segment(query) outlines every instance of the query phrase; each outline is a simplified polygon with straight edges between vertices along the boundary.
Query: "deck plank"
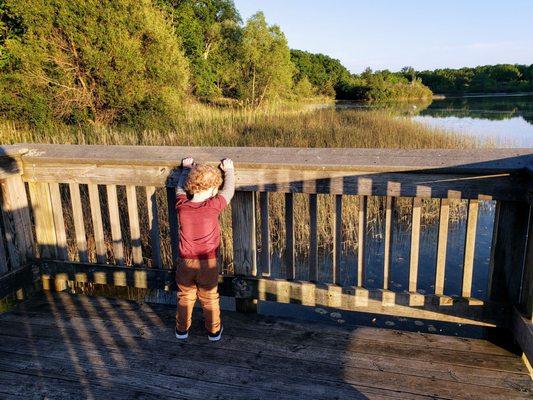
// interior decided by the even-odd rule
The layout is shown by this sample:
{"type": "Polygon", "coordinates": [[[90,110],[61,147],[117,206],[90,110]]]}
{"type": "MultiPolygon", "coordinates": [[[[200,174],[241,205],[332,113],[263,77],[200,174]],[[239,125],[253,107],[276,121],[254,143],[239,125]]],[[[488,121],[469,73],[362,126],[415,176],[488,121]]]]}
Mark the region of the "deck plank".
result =
{"type": "MultiPolygon", "coordinates": [[[[226,325],[224,340],[215,344],[208,343],[201,329],[200,315],[196,311],[191,340],[186,344],[176,344],[172,331],[174,311],[172,307],[64,294],[49,294],[49,298],[24,304],[12,311],[0,315],[0,375],[21,371],[28,376],[46,380],[42,387],[48,388],[48,398],[60,398],[63,383],[51,384],[60,378],[72,383],[83,376],[97,391],[135,381],[128,390],[139,390],[140,398],[152,398],[172,392],[176,398],[297,398],[303,396],[311,398],[459,398],[526,398],[531,394],[532,386],[528,376],[518,364],[519,357],[487,342],[474,340],[466,342],[454,337],[430,341],[427,335],[408,334],[404,337],[383,329],[358,328],[352,333],[334,327],[297,321],[272,322],[272,318],[225,313],[223,317],[226,325]],[[483,368],[471,368],[470,362],[476,362],[483,368]],[[483,353],[484,348],[494,348],[492,353],[483,353]],[[453,351],[454,338],[460,349],[453,351]],[[58,387],[57,397],[53,396],[53,387],[58,387]],[[431,347],[435,343],[444,348],[431,347]],[[77,358],[78,371],[73,360],[77,358]]],[[[16,396],[15,386],[5,392],[16,396]]]]}

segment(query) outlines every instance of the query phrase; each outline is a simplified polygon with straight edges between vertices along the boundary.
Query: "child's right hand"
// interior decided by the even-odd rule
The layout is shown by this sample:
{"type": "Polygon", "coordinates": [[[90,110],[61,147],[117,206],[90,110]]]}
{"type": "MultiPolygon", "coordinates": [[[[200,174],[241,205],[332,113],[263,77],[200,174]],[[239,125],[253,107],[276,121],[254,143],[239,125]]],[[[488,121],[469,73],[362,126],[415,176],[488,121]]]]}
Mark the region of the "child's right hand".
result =
{"type": "Polygon", "coordinates": [[[227,170],[234,169],[234,165],[232,160],[228,158],[226,158],[221,161],[220,167],[225,173],[227,170]]]}
{"type": "Polygon", "coordinates": [[[193,167],[194,163],[194,159],[192,157],[189,157],[182,159],[182,167],[185,168],[189,168],[189,169],[193,167]]]}

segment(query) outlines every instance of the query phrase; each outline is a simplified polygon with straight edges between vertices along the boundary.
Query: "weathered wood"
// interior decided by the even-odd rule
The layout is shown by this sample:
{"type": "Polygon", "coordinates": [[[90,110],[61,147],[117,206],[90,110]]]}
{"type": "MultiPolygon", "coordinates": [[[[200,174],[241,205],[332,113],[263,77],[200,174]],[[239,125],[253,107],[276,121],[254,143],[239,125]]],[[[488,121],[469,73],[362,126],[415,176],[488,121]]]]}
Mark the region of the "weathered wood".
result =
{"type": "Polygon", "coordinates": [[[2,209],[7,242],[13,242],[16,252],[10,253],[11,262],[12,268],[18,268],[24,265],[26,261],[33,259],[35,257],[34,250],[34,245],[30,212],[25,186],[20,176],[12,176],[4,180],[0,181],[2,192],[2,209]]]}
{"type": "MultiPolygon", "coordinates": [[[[5,271],[10,269],[9,265],[10,263],[12,268],[20,265],[19,256],[19,252],[16,246],[15,239],[15,233],[9,217],[4,211],[3,207],[0,207],[0,216],[3,227],[3,233],[0,233],[2,237],[3,248],[2,248],[4,256],[6,260],[5,267],[5,271]],[[8,265],[8,260],[10,261],[8,265]]],[[[3,204],[2,196],[0,190],[0,204],[3,204]]]]}
{"type": "Polygon", "coordinates": [[[169,223],[169,229],[171,246],[172,262],[172,266],[176,269],[179,257],[179,227],[178,216],[176,208],[176,187],[167,187],[167,204],[169,223]]]}
{"type": "Polygon", "coordinates": [[[533,323],[530,318],[523,315],[515,308],[513,308],[512,325],[512,330],[515,341],[518,343],[523,352],[526,356],[530,363],[533,361],[533,323]]]}
{"type": "Polygon", "coordinates": [[[367,218],[367,196],[360,196],[359,199],[358,222],[358,233],[357,237],[358,243],[358,261],[357,280],[356,285],[360,287],[364,286],[365,270],[365,250],[367,218]]]}
{"type": "MultiPolygon", "coordinates": [[[[103,264],[94,264],[46,260],[40,264],[40,269],[43,279],[57,284],[61,287],[66,286],[68,280],[81,283],[91,283],[118,286],[121,287],[127,286],[142,289],[166,289],[174,282],[174,271],[169,269],[162,269],[130,266],[103,264]]],[[[47,290],[55,285],[51,284],[43,284],[44,289],[47,290]]]]}
{"type": "Polygon", "coordinates": [[[295,279],[296,271],[295,249],[294,228],[294,200],[292,193],[285,193],[285,231],[286,235],[285,250],[286,278],[290,280],[295,279]]]}
{"type": "MultiPolygon", "coordinates": [[[[291,193],[299,192],[306,193],[349,194],[357,195],[398,196],[430,198],[440,198],[447,197],[457,199],[476,198],[482,200],[490,200],[525,201],[525,195],[522,179],[519,174],[483,175],[469,175],[447,174],[443,172],[423,173],[417,170],[410,172],[376,172],[340,170],[334,171],[323,169],[301,171],[289,169],[263,170],[259,167],[250,168],[240,167],[236,189],[242,191],[269,191],[291,193]],[[304,178],[310,180],[312,184],[305,184],[304,178]],[[402,185],[390,185],[400,181],[402,185]]],[[[94,164],[64,165],[56,164],[37,164],[32,167],[32,173],[22,175],[26,181],[77,183],[96,183],[101,184],[149,186],[163,187],[174,181],[170,176],[176,168],[153,166],[94,166],[94,164]]]]}
{"type": "Polygon", "coordinates": [[[159,222],[157,200],[156,188],[152,186],[146,186],[146,192],[148,215],[148,228],[150,237],[150,241],[152,250],[152,267],[161,268],[162,263],[161,260],[161,250],[160,237],[159,222]]]}
{"type": "Polygon", "coordinates": [[[528,226],[529,206],[527,203],[507,202],[501,201],[499,205],[498,218],[497,223],[495,226],[496,231],[493,238],[494,255],[491,279],[491,284],[490,293],[491,299],[498,301],[509,301],[513,304],[518,304],[519,300],[520,290],[524,260],[526,241],[528,226]]]}
{"type": "Polygon", "coordinates": [[[473,199],[468,202],[468,212],[465,243],[464,252],[462,287],[462,293],[463,297],[471,297],[472,285],[474,262],[474,256],[478,211],[478,201],[473,199]]]}
{"type": "MultiPolygon", "coordinates": [[[[356,287],[338,287],[299,281],[288,282],[281,279],[246,277],[239,277],[237,283],[233,282],[234,277],[226,276],[219,281],[219,293],[224,296],[237,296],[246,303],[252,303],[252,300],[274,301],[324,307],[333,306],[332,295],[336,296],[335,307],[341,310],[354,311],[448,322],[486,326],[506,326],[510,315],[508,305],[474,299],[466,299],[459,297],[424,295],[417,293],[397,293],[380,290],[362,290],[356,287]],[[331,292],[335,288],[339,288],[338,294],[331,292]],[[238,289],[245,287],[245,291],[238,289]]],[[[65,287],[68,281],[136,287],[143,289],[168,289],[174,278],[172,270],[163,269],[128,267],[110,265],[88,264],[47,260],[41,266],[41,272],[50,283],[45,288],[54,286],[65,287]]]]}
{"type": "Polygon", "coordinates": [[[4,235],[1,229],[0,230],[0,277],[4,274],[9,271],[9,267],[7,258],[6,253],[4,241],[4,235]]]}
{"type": "Polygon", "coordinates": [[[126,186],[126,193],[128,208],[128,216],[130,231],[130,237],[132,253],[133,265],[140,265],[143,263],[141,243],[141,233],[140,228],[138,208],[137,201],[137,194],[135,186],[126,186]]]}
{"type": "Polygon", "coordinates": [[[239,170],[237,189],[246,191],[315,192],[319,193],[373,195],[519,200],[525,200],[524,178],[523,172],[533,157],[530,149],[462,150],[327,149],[217,148],[187,148],[128,146],[56,146],[36,145],[34,151],[23,156],[24,168],[24,179],[28,180],[149,186],[173,185],[172,174],[179,163],[180,154],[198,154],[194,157],[201,162],[218,162],[220,154],[226,154],[234,159],[239,170]],[[315,181],[313,185],[304,184],[309,180],[315,181]],[[399,181],[402,185],[390,185],[399,181]]]}
{"type": "Polygon", "coordinates": [[[107,185],[106,189],[107,195],[109,218],[111,230],[111,234],[113,245],[113,256],[115,261],[117,265],[124,265],[124,251],[123,246],[122,233],[118,203],[117,188],[115,185],[107,185]]]}
{"type": "Polygon", "coordinates": [[[65,229],[65,225],[61,197],[60,188],[58,183],[50,183],[49,186],[53,215],[55,232],[56,240],[56,247],[57,255],[58,259],[63,260],[67,260],[68,258],[67,238],[65,229]]]}
{"type": "MultiPolygon", "coordinates": [[[[530,167],[533,152],[530,148],[516,149],[375,149],[339,148],[316,148],[230,147],[122,146],[96,145],[65,145],[25,144],[17,146],[4,146],[6,152],[22,148],[30,150],[21,156],[24,162],[37,164],[46,161],[55,161],[75,163],[93,162],[95,165],[116,164],[174,166],[179,164],[184,154],[189,154],[201,163],[219,163],[224,156],[232,158],[238,166],[244,167],[257,165],[272,168],[279,167],[297,169],[308,167],[355,169],[367,168],[368,171],[407,171],[425,169],[438,169],[443,171],[457,173],[480,172],[494,174],[504,172],[520,172],[530,167]]],[[[26,167],[31,175],[33,169],[26,167]]]]}
{"type": "Polygon", "coordinates": [[[260,192],[259,195],[260,215],[261,221],[261,276],[270,276],[271,274],[270,240],[269,217],[268,213],[269,209],[269,196],[268,192],[260,192]]]}
{"type": "Polygon", "coordinates": [[[106,247],[103,227],[102,216],[99,191],[98,185],[94,184],[89,184],[88,187],[89,196],[91,213],[93,229],[96,251],[96,256],[97,262],[102,264],[106,262],[106,247]]]}
{"type": "MultiPolygon", "coordinates": [[[[132,303],[99,300],[58,296],[49,301],[56,312],[44,320],[42,311],[34,323],[32,309],[17,318],[1,322],[5,340],[1,352],[9,345],[14,358],[2,357],[1,368],[28,374],[43,375],[58,374],[70,360],[79,360],[79,376],[73,373],[75,364],[64,373],[64,379],[88,379],[95,384],[105,382],[114,387],[133,381],[132,385],[140,390],[166,390],[192,399],[200,393],[206,398],[204,382],[222,382],[235,385],[249,397],[271,399],[274,382],[285,390],[277,397],[284,398],[291,393],[317,398],[323,397],[320,393],[343,398],[376,398],[376,392],[368,392],[369,388],[391,391],[391,398],[416,399],[419,393],[437,398],[514,398],[527,398],[530,385],[524,372],[518,366],[518,357],[490,356],[470,351],[433,349],[418,342],[396,344],[363,339],[351,340],[349,329],[344,332],[344,339],[322,343],[332,328],[317,324],[304,326],[279,324],[274,335],[264,336],[264,331],[246,329],[255,319],[240,319],[234,314],[225,313],[224,318],[232,318],[226,331],[228,339],[223,346],[208,346],[203,335],[197,337],[201,327],[195,324],[189,343],[176,351],[172,335],[165,334],[173,329],[173,310],[132,303]],[[249,382],[257,382],[254,388],[268,391],[263,398],[248,390],[249,382]],[[116,324],[101,324],[102,315],[115,316],[116,324]],[[82,357],[65,358],[65,348],[82,357]],[[163,378],[154,381],[154,372],[158,377],[167,374],[172,383],[163,378]],[[177,383],[188,392],[173,392],[177,383]],[[195,379],[193,389],[187,389],[193,382],[185,383],[187,378],[195,379]],[[21,346],[22,339],[31,341],[29,346],[21,346]],[[119,380],[108,380],[110,375],[121,376],[119,380]],[[31,362],[36,353],[41,363],[31,362]],[[177,358],[175,363],[168,363],[169,358],[177,358]],[[254,370],[249,372],[252,358],[254,370]],[[308,335],[311,330],[318,335],[308,335]],[[104,373],[104,366],[111,368],[104,373]],[[143,386],[136,384],[141,379],[143,386]],[[200,371],[211,370],[207,374],[200,371]]],[[[373,329],[373,337],[379,337],[383,330],[373,329]]],[[[460,338],[451,338],[460,346],[465,344],[460,338]]],[[[209,394],[218,393],[215,387],[209,386],[209,394]]],[[[234,390],[224,393],[233,396],[234,390]]]]}
{"type": "Polygon", "coordinates": [[[75,230],[76,241],[77,245],[79,261],[82,262],[88,262],[88,254],[86,234],[84,220],[84,215],[81,200],[80,190],[79,185],[74,183],[70,183],[69,186],[72,208],[73,219],[75,230]]]}
{"type": "Polygon", "coordinates": [[[318,210],[317,195],[315,194],[309,194],[309,206],[310,228],[310,237],[309,260],[309,280],[313,282],[318,282],[318,234],[317,211],[318,210]]]}
{"type": "MultiPolygon", "coordinates": [[[[523,312],[526,317],[533,320],[533,206],[530,205],[529,220],[529,227],[527,239],[527,249],[525,255],[522,279],[522,286],[520,300],[518,307],[521,312],[523,312]]],[[[529,359],[533,362],[533,358],[529,359]]]]}
{"type": "Polygon", "coordinates": [[[445,272],[447,248],[449,218],[449,199],[440,199],[439,228],[437,250],[437,254],[435,278],[435,294],[440,295],[444,293],[445,272]]]}
{"type": "Polygon", "coordinates": [[[409,292],[416,292],[417,288],[419,257],[420,233],[421,212],[422,206],[422,200],[418,197],[413,198],[412,213],[412,224],[411,239],[410,256],[409,279],[409,292]]]}
{"type": "Polygon", "coordinates": [[[342,250],[342,195],[335,195],[335,205],[333,223],[333,250],[332,254],[333,258],[332,262],[333,272],[333,277],[332,281],[336,284],[340,284],[340,270],[342,250]]]}
{"type": "Polygon", "coordinates": [[[257,276],[256,235],[255,204],[255,194],[252,192],[236,192],[231,204],[232,218],[233,240],[234,273],[237,275],[250,275],[257,276]]]}
{"type": "Polygon", "coordinates": [[[45,258],[57,258],[57,242],[52,204],[49,183],[30,182],[29,187],[29,191],[34,218],[36,237],[40,257],[45,258]]]}
{"type": "Polygon", "coordinates": [[[385,222],[385,232],[384,255],[383,280],[383,289],[388,291],[389,285],[389,281],[391,253],[392,227],[392,219],[394,207],[394,198],[388,195],[386,199],[385,222]]]}

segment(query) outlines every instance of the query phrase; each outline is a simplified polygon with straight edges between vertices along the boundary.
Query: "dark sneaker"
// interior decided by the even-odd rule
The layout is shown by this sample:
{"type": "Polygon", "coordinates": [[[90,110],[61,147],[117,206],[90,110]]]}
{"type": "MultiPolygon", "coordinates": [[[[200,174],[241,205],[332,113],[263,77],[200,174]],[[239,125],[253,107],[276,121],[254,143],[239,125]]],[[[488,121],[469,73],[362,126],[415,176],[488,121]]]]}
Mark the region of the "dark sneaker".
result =
{"type": "Polygon", "coordinates": [[[214,333],[209,333],[208,331],[208,337],[209,341],[218,341],[222,338],[221,337],[223,330],[223,326],[221,326],[220,330],[214,333]]]}
{"type": "Polygon", "coordinates": [[[188,338],[188,331],[179,331],[176,327],[175,329],[175,335],[178,340],[184,340],[188,338]]]}

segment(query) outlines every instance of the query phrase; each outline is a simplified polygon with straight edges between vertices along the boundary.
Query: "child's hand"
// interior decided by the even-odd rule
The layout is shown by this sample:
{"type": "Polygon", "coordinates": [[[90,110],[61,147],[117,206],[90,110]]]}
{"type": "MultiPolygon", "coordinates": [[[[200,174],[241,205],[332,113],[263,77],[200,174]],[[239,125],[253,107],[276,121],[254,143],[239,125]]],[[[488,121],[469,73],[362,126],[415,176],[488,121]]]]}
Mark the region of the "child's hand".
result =
{"type": "Polygon", "coordinates": [[[192,157],[189,157],[182,159],[182,167],[185,168],[189,168],[189,169],[193,167],[194,163],[194,159],[192,157]]]}
{"type": "Polygon", "coordinates": [[[225,172],[228,170],[232,170],[234,169],[234,165],[232,160],[228,158],[226,158],[221,161],[220,168],[225,172]]]}

